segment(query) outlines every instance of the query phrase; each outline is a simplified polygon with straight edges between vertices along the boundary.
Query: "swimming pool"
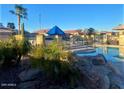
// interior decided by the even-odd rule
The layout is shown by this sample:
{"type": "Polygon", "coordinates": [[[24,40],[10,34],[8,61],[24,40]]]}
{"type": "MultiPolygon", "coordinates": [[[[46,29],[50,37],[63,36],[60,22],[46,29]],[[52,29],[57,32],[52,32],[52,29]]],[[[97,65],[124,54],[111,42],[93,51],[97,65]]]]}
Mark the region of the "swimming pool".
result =
{"type": "Polygon", "coordinates": [[[120,54],[119,52],[119,48],[105,47],[98,47],[94,50],[97,50],[93,52],[84,53],[86,52],[82,53],[84,52],[80,53],[77,53],[78,56],[95,56],[99,54],[103,54],[108,61],[113,62],[121,62],[119,61],[123,62],[122,61],[124,62],[124,57],[121,56],[121,58],[119,54],[120,54]]]}

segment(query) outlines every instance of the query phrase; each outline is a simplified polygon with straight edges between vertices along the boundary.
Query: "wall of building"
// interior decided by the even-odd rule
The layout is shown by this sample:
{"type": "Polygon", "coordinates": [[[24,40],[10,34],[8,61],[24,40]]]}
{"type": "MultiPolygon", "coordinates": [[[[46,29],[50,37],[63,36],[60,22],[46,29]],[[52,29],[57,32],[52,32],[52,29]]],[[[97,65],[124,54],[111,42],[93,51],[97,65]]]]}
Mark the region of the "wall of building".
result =
{"type": "Polygon", "coordinates": [[[122,31],[119,31],[119,45],[124,45],[124,30],[120,30],[122,31]]]}

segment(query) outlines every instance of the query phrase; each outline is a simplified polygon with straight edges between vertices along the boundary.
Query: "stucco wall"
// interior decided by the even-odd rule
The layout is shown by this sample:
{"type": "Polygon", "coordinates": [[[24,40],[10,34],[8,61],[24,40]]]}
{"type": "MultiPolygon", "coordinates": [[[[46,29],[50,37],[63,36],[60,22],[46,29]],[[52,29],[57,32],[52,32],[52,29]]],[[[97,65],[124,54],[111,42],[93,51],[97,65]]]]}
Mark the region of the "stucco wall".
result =
{"type": "Polygon", "coordinates": [[[119,31],[119,45],[124,45],[124,30],[120,30],[122,31],[119,31]]]}

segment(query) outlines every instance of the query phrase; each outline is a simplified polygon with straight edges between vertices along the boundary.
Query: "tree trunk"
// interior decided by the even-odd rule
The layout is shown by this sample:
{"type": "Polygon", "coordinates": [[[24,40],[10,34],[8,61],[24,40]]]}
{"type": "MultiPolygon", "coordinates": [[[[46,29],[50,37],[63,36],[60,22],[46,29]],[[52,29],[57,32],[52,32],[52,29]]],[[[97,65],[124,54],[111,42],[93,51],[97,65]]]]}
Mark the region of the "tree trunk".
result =
{"type": "Polygon", "coordinates": [[[20,34],[20,16],[18,14],[18,34],[20,34]]]}

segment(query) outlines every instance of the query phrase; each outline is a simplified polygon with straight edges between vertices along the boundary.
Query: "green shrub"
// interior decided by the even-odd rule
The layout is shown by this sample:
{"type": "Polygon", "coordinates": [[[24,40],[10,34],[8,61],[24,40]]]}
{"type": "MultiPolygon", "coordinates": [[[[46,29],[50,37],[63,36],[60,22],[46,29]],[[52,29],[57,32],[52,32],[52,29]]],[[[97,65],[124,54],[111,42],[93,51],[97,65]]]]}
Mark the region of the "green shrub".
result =
{"type": "Polygon", "coordinates": [[[31,47],[31,46],[27,39],[23,39],[23,40],[17,42],[17,45],[19,49],[19,52],[23,55],[25,55],[30,51],[31,47]]]}
{"type": "Polygon", "coordinates": [[[7,41],[1,41],[0,44],[1,48],[0,46],[0,60],[4,61],[3,62],[8,64],[11,60],[16,59],[17,56],[15,46],[16,46],[16,42],[13,43],[13,41],[11,39],[7,41]]]}
{"type": "Polygon", "coordinates": [[[17,62],[20,62],[22,56],[24,56],[28,54],[31,48],[31,46],[27,39],[24,38],[23,40],[17,41],[16,52],[17,50],[18,59],[17,57],[17,62]]]}
{"type": "Polygon", "coordinates": [[[44,57],[45,55],[45,48],[42,46],[36,46],[32,47],[32,49],[30,53],[32,57],[33,55],[33,58],[40,59],[44,57]]]}
{"type": "Polygon", "coordinates": [[[2,61],[4,65],[11,65],[13,61],[16,62],[20,62],[21,56],[27,54],[28,53],[30,49],[30,45],[27,40],[23,39],[25,40],[20,41],[16,41],[14,37],[11,37],[9,40],[5,41],[0,41],[0,57],[1,63],[2,61]]]}
{"type": "Polygon", "coordinates": [[[39,57],[39,59],[43,58],[49,60],[60,60],[61,53],[64,51],[58,46],[59,45],[55,42],[50,43],[48,46],[45,47],[43,46],[37,46],[33,47],[31,52],[31,56],[33,56],[33,57],[38,59],[39,57]]]}
{"type": "Polygon", "coordinates": [[[45,60],[33,59],[31,60],[32,64],[33,69],[34,68],[38,68],[45,72],[48,80],[51,82],[49,83],[53,85],[57,85],[61,86],[66,85],[66,87],[70,88],[74,88],[76,86],[77,82],[78,81],[80,76],[78,71],[74,68],[73,67],[70,63],[64,61],[56,60],[45,60]]]}
{"type": "Polygon", "coordinates": [[[59,48],[57,43],[56,42],[52,42],[52,43],[48,45],[45,49],[45,55],[46,59],[53,60],[59,60],[60,58],[61,49],[59,48]]]}
{"type": "Polygon", "coordinates": [[[64,52],[61,47],[60,49],[58,46],[59,45],[54,42],[45,47],[39,46],[37,46],[32,49],[31,56],[31,63],[33,68],[39,68],[43,70],[46,74],[47,77],[52,83],[57,84],[61,86],[64,85],[62,84],[68,85],[69,88],[74,88],[74,86],[75,86],[78,79],[79,79],[79,75],[78,71],[74,68],[73,69],[72,63],[67,60],[65,61],[63,61],[59,58],[61,57],[66,58],[64,57],[70,58],[69,61],[70,61],[71,57],[71,53],[69,52],[64,52]]]}

